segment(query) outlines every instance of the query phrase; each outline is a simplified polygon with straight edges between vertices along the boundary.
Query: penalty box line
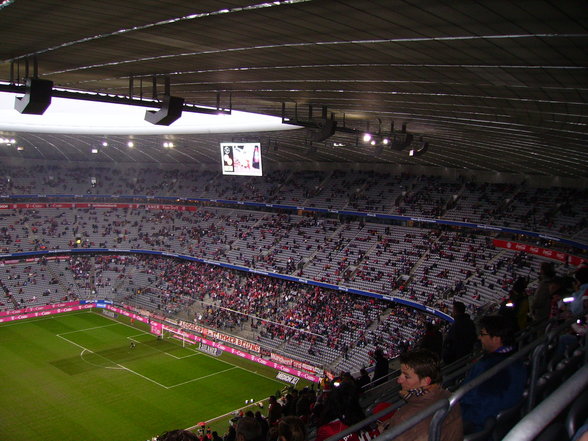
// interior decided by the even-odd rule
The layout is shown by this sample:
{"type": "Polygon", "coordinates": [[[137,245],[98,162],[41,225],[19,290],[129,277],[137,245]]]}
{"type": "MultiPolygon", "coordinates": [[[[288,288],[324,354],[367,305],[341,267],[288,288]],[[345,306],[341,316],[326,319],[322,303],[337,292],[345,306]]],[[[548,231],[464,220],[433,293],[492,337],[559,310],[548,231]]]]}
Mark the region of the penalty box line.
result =
{"type": "MultiPolygon", "coordinates": [[[[146,380],[158,386],[167,390],[187,384],[217,375],[237,368],[236,366],[220,371],[215,372],[211,374],[206,375],[169,386],[166,386],[162,384],[119,363],[117,363],[112,360],[85,347],[84,346],[70,340],[62,335],[57,334],[56,336],[81,349],[80,358],[87,363],[87,361],[83,359],[84,352],[88,352],[98,356],[107,361],[113,364],[119,368],[146,380]]],[[[112,369],[114,368],[104,367],[108,369],[112,369]]]]}
{"type": "Polygon", "coordinates": [[[170,388],[129,368],[108,358],[96,353],[89,349],[84,347],[84,346],[74,342],[58,334],[57,336],[70,343],[82,349],[80,356],[84,362],[86,362],[83,358],[83,353],[88,352],[98,356],[111,363],[117,366],[121,369],[127,371],[159,386],[166,389],[170,388]]]}
{"type": "MultiPolygon", "coordinates": [[[[221,362],[233,367],[233,368],[240,369],[247,372],[252,373],[263,378],[269,379],[279,384],[285,384],[279,381],[274,380],[264,375],[260,374],[256,371],[251,371],[242,367],[224,360],[219,360],[215,357],[204,352],[200,353],[195,351],[194,349],[189,349],[195,352],[195,355],[202,355],[205,357],[214,358],[221,362]]],[[[137,328],[126,323],[121,322],[113,318],[103,315],[101,315],[103,318],[133,329],[137,330],[137,328]]],[[[144,332],[143,334],[152,335],[148,332],[144,332]]],[[[190,380],[195,382],[197,380],[190,380]]],[[[174,385],[170,387],[175,387],[174,385]]]]}
{"type": "MultiPolygon", "coordinates": [[[[189,351],[194,352],[189,355],[179,357],[170,353],[166,351],[153,346],[150,346],[150,348],[154,349],[160,353],[162,353],[173,358],[177,360],[183,359],[200,355],[202,354],[197,353],[191,350],[189,351]]],[[[151,336],[151,334],[147,333],[142,333],[144,334],[139,334],[127,337],[130,341],[135,342],[135,343],[145,345],[145,343],[135,338],[141,336],[146,335],[151,336]]]]}

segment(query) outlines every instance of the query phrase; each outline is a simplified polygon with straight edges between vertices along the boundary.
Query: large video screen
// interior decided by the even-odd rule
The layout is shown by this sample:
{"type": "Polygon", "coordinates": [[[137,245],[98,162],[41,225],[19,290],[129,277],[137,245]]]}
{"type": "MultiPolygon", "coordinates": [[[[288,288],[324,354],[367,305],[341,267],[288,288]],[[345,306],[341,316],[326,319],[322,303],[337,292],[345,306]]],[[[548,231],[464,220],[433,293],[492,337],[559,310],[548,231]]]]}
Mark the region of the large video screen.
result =
{"type": "Polygon", "coordinates": [[[262,166],[261,147],[260,143],[241,143],[228,142],[220,144],[221,151],[222,173],[226,175],[255,176],[262,176],[262,166]]]}

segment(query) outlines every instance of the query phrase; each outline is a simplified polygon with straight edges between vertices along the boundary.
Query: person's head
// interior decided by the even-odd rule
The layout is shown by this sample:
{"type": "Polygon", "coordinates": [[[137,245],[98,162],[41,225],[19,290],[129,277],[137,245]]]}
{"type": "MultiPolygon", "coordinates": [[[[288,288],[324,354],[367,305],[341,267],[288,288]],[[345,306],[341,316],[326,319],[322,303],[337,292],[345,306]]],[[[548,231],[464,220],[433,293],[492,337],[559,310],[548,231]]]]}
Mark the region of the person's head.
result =
{"type": "Polygon", "coordinates": [[[464,303],[459,301],[454,301],[453,304],[453,316],[461,315],[466,313],[466,307],[464,303]]]}
{"type": "Polygon", "coordinates": [[[306,428],[304,423],[300,417],[294,416],[286,416],[279,421],[278,426],[278,437],[279,441],[305,441],[306,437],[306,428]]]}
{"type": "Polygon", "coordinates": [[[528,283],[528,281],[526,277],[519,277],[514,283],[511,290],[511,297],[514,293],[514,295],[520,295],[524,294],[528,283]]]}
{"type": "Polygon", "coordinates": [[[512,344],[512,332],[513,334],[511,323],[506,317],[499,315],[488,315],[481,318],[479,322],[479,338],[483,349],[487,352],[493,352],[503,346],[512,344]]]}
{"type": "Polygon", "coordinates": [[[540,275],[546,278],[551,278],[555,277],[556,273],[555,271],[554,264],[551,262],[542,262],[540,266],[540,275]]]}
{"type": "Polygon", "coordinates": [[[426,322],[425,327],[425,331],[428,333],[432,333],[436,331],[437,329],[437,327],[435,323],[433,322],[426,322]]]}
{"type": "Polygon", "coordinates": [[[161,435],[157,437],[157,441],[198,441],[199,439],[196,434],[187,430],[177,429],[179,430],[174,430],[166,432],[161,435]]]}
{"type": "Polygon", "coordinates": [[[414,389],[425,388],[434,384],[441,384],[442,378],[439,357],[434,353],[427,350],[416,350],[401,354],[399,358],[401,371],[397,381],[401,386],[403,392],[407,392],[414,389]]]}
{"type": "Polygon", "coordinates": [[[246,416],[238,420],[236,427],[236,441],[260,441],[262,433],[262,429],[258,421],[252,417],[246,416]]]}
{"type": "Polygon", "coordinates": [[[347,383],[355,384],[355,380],[351,374],[350,372],[343,372],[341,376],[341,380],[344,382],[349,382],[347,383]]]}

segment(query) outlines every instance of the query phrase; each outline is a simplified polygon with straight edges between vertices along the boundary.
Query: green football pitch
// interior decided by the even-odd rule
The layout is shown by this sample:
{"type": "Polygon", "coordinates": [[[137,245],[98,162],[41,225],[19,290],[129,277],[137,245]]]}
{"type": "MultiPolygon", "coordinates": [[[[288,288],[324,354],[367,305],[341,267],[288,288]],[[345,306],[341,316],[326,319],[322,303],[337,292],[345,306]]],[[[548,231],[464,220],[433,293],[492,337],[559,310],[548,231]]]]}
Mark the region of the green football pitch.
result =
{"type": "Polygon", "coordinates": [[[144,330],[126,323],[113,320],[95,312],[78,312],[0,324],[0,377],[2,392],[0,396],[0,441],[48,441],[87,440],[145,441],[167,430],[191,427],[242,407],[247,399],[261,400],[281,389],[285,384],[275,380],[276,371],[224,354],[220,357],[211,356],[174,340],[158,339],[144,330]]]}

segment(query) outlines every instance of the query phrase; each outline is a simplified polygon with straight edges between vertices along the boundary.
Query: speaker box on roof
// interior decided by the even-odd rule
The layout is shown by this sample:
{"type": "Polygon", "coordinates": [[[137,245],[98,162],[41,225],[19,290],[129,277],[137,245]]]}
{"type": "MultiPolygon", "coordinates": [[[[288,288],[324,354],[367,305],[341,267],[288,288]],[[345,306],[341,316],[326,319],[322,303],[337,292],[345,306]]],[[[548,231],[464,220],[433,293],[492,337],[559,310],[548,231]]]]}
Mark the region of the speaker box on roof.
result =
{"type": "Polygon", "coordinates": [[[337,126],[337,122],[332,119],[326,119],[318,122],[318,130],[312,130],[310,139],[314,142],[320,142],[324,141],[330,137],[335,133],[337,126]]]}
{"type": "Polygon", "coordinates": [[[406,133],[401,133],[399,134],[394,134],[391,145],[390,146],[391,150],[400,151],[406,148],[412,143],[413,139],[413,135],[406,133]]]}
{"type": "Polygon", "coordinates": [[[51,103],[52,95],[53,81],[45,80],[34,78],[26,78],[26,92],[24,97],[16,97],[15,102],[15,109],[22,114],[33,114],[40,115],[44,113],[51,103]]]}
{"type": "Polygon", "coordinates": [[[184,98],[169,96],[165,96],[163,100],[161,109],[157,111],[147,110],[145,116],[145,120],[153,124],[168,126],[181,117],[184,102],[184,98]]]}

